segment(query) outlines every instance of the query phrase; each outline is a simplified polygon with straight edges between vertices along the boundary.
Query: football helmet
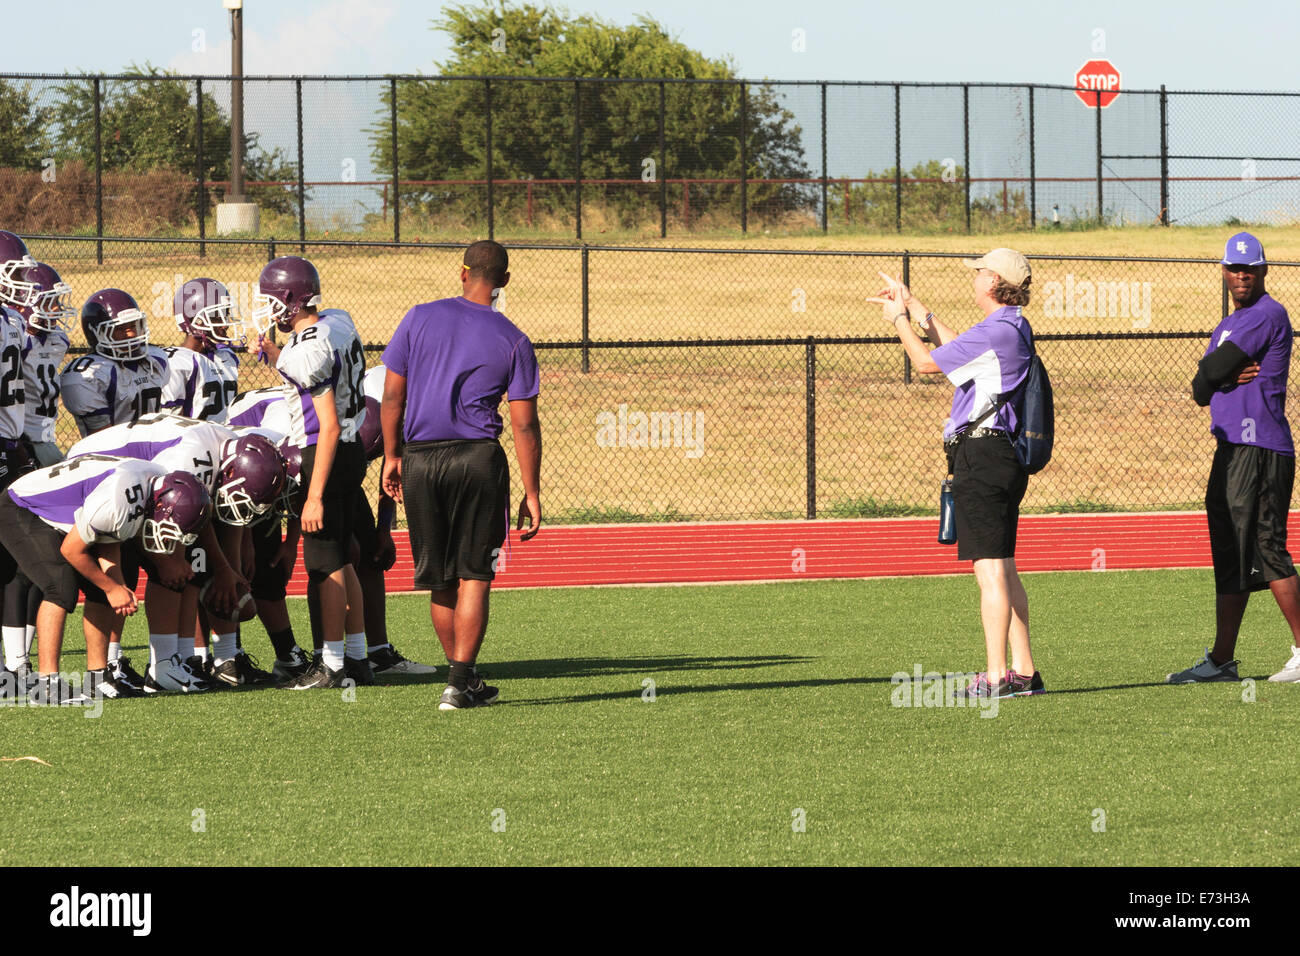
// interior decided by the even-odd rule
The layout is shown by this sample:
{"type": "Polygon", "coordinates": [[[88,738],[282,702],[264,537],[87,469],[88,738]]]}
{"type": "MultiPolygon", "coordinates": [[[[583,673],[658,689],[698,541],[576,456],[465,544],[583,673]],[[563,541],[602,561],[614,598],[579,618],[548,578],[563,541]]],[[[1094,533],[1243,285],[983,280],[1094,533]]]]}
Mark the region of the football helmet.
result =
{"type": "Polygon", "coordinates": [[[103,289],[90,297],[83,306],[81,314],[82,329],[88,344],[94,352],[115,361],[133,361],[145,358],[147,354],[148,338],[147,322],[145,314],[129,294],[119,289],[103,289]],[[119,332],[127,336],[119,339],[119,332]]]}
{"type": "Polygon", "coordinates": [[[29,332],[52,332],[58,330],[68,331],[77,312],[68,302],[71,290],[52,267],[44,263],[34,262],[30,265],[21,266],[7,276],[6,296],[11,296],[10,305],[25,318],[29,332]]]}
{"type": "Polygon", "coordinates": [[[298,518],[297,501],[301,487],[302,449],[292,443],[286,438],[280,445],[278,449],[285,468],[286,481],[278,504],[279,512],[290,518],[298,518]]]}
{"type": "Polygon", "coordinates": [[[228,289],[220,282],[210,278],[202,277],[188,280],[177,291],[174,301],[175,319],[182,333],[198,337],[208,349],[222,344],[237,348],[245,345],[247,340],[228,289]]]}
{"type": "Polygon", "coordinates": [[[359,438],[362,443],[367,461],[372,461],[383,454],[383,443],[382,424],[380,420],[381,403],[371,397],[365,397],[365,417],[359,430],[359,438]]]}
{"type": "Polygon", "coordinates": [[[271,512],[280,501],[287,480],[284,460],[273,443],[261,435],[246,435],[226,442],[224,446],[216,497],[216,515],[225,523],[236,526],[248,525],[271,512]]]}
{"type": "Polygon", "coordinates": [[[18,291],[14,282],[14,274],[18,269],[32,266],[37,263],[30,255],[24,241],[14,233],[0,230],[0,303],[16,307],[19,301],[18,291]]]}
{"type": "Polygon", "coordinates": [[[292,331],[292,322],[302,308],[318,306],[321,302],[321,282],[316,268],[306,259],[295,256],[282,256],[266,264],[259,277],[258,286],[253,298],[254,308],[250,319],[257,335],[267,335],[273,326],[286,333],[292,331]]]}
{"type": "Polygon", "coordinates": [[[187,547],[197,541],[199,533],[209,521],[212,512],[211,499],[207,488],[193,475],[187,472],[175,471],[154,480],[141,536],[145,550],[154,554],[172,554],[177,544],[187,547]]]}

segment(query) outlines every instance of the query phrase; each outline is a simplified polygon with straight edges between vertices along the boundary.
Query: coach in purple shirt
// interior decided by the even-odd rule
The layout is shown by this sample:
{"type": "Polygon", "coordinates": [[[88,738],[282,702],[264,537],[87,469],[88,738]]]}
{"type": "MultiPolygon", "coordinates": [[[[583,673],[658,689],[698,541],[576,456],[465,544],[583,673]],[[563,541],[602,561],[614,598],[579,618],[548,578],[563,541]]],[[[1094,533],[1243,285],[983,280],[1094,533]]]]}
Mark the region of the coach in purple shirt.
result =
{"type": "Polygon", "coordinates": [[[974,303],[985,318],[959,335],[939,320],[898,280],[882,274],[888,286],[869,301],[879,302],[918,372],[923,374],[944,373],[956,388],[943,436],[952,478],[959,560],[971,560],[980,590],[987,667],[960,696],[1000,698],[1044,693],[1044,683],[1032,660],[1028,623],[1028,600],[1014,561],[1019,509],[1029,479],[1009,440],[1018,430],[1017,402],[1032,359],[1032,331],[1020,310],[1029,303],[1030,267],[1024,256],[1011,249],[996,249],[977,260],[963,260],[973,270],[974,303]],[[913,319],[939,347],[929,350],[912,326],[913,319]],[[1007,667],[1007,644],[1011,646],[1012,668],[1007,667]]]}
{"type": "Polygon", "coordinates": [[[1289,661],[1270,680],[1276,682],[1300,682],[1300,580],[1286,546],[1288,516],[1295,471],[1295,452],[1285,407],[1293,334],[1287,311],[1265,291],[1267,264],[1261,243],[1247,232],[1229,238],[1221,264],[1222,276],[1236,308],[1215,327],[1191,385],[1196,404],[1209,407],[1216,446],[1205,497],[1216,586],[1216,631],[1214,644],[1193,667],[1167,676],[1169,684],[1240,680],[1233,652],[1251,591],[1270,589],[1291,630],[1294,645],[1289,661]]]}
{"type": "Polygon", "coordinates": [[[520,508],[520,526],[529,521],[522,541],[535,536],[541,523],[540,484],[541,434],[537,414],[539,371],[530,340],[493,305],[493,292],[509,283],[508,253],[499,243],[484,240],[472,244],[466,249],[460,273],[463,295],[414,306],[403,318],[382,356],[386,374],[381,413],[385,451],[382,485],[391,498],[405,503],[417,588],[431,590],[433,624],[450,665],[449,681],[438,706],[442,711],[489,705],[498,699],[498,689],[485,684],[474,668],[488,620],[490,590],[506,541],[509,506],[509,468],[498,438],[503,428],[498,406],[508,397],[514,442],[525,493],[520,508]]]}

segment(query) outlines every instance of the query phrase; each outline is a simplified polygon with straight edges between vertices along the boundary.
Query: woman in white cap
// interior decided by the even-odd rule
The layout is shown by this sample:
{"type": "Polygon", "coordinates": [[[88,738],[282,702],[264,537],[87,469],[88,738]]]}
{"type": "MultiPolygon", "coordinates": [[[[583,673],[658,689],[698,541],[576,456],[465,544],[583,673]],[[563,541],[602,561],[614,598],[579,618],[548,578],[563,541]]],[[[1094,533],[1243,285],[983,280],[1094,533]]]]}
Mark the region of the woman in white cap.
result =
{"type": "Polygon", "coordinates": [[[900,281],[881,273],[888,286],[868,301],[882,304],[884,317],[896,330],[907,354],[920,374],[944,373],[956,388],[943,437],[952,476],[959,560],[971,560],[981,592],[981,614],[986,646],[986,668],[959,696],[1000,698],[1044,693],[1044,683],[1033,662],[1029,634],[1028,600],[1014,561],[1019,508],[1027,486],[1027,475],[1009,439],[1018,432],[1017,392],[1028,372],[1032,355],[1032,330],[1021,312],[1030,299],[1030,266],[1022,254],[1002,247],[964,264],[975,270],[973,281],[974,301],[985,318],[959,335],[939,320],[900,281]],[[937,347],[930,351],[912,326],[914,320],[937,347]],[[1007,644],[1011,647],[1011,668],[1007,661],[1007,644]]]}

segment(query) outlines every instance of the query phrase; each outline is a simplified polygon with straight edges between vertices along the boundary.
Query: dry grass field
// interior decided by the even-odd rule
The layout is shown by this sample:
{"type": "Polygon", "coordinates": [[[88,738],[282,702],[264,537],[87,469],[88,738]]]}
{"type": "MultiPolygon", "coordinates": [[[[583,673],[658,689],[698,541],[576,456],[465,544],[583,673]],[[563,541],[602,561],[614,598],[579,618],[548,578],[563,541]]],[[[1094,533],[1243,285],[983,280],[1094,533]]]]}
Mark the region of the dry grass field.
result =
{"type": "MultiPolygon", "coordinates": [[[[1136,333],[1138,339],[1041,342],[1057,392],[1058,446],[1056,461],[1032,482],[1026,506],[1035,510],[1190,507],[1201,497],[1211,449],[1207,414],[1190,403],[1186,387],[1205,340],[1157,339],[1159,332],[1208,332],[1223,313],[1216,260],[1231,228],[1042,231],[988,236],[769,236],[693,238],[690,252],[594,250],[589,253],[589,338],[598,341],[878,336],[888,332],[877,308],[862,304],[880,286],[876,270],[901,273],[899,250],[968,254],[1007,244],[1033,255],[1092,257],[1163,256],[1208,260],[1200,263],[1140,263],[1079,258],[1035,261],[1035,299],[1027,311],[1037,333],[1136,333]],[[779,250],[807,250],[828,255],[788,255],[779,250]]],[[[578,348],[540,349],[544,438],[543,503],[554,520],[615,520],[804,515],[806,491],[806,355],[803,343],[730,347],[687,345],[593,348],[584,373],[578,348]],[[666,435],[668,447],[636,447],[636,412],[685,415],[699,431],[666,435]],[[599,417],[620,414],[633,416],[628,440],[601,440],[599,417]]],[[[952,392],[946,383],[917,376],[905,385],[901,351],[895,343],[818,345],[815,388],[816,503],[819,514],[889,514],[932,509],[943,464],[938,438],[952,392]]],[[[227,283],[247,312],[250,290],[267,255],[267,244],[211,245],[201,260],[191,244],[106,243],[102,266],[94,261],[94,242],[34,240],[33,254],[54,264],[73,287],[75,300],[109,284],[131,291],[150,315],[152,340],[167,345],[178,340],[169,305],[178,278],[207,273],[227,283]]],[[[456,293],[457,249],[308,246],[304,252],[321,268],[327,305],[349,309],[368,344],[381,347],[410,304],[456,293]]],[[[515,249],[503,310],[538,343],[576,343],[582,336],[582,261],[576,249],[515,249]]],[[[969,273],[956,258],[911,258],[910,281],[918,296],[955,328],[974,322],[969,273]]],[[[1300,237],[1292,229],[1259,229],[1273,262],[1300,262],[1300,237]]],[[[1300,268],[1277,265],[1268,287],[1284,304],[1300,302],[1300,268]]],[[[249,364],[244,380],[249,388],[274,383],[272,370],[249,364]]],[[[298,253],[297,244],[278,243],[278,254],[298,253]]],[[[647,245],[687,245],[680,237],[647,245]]]]}

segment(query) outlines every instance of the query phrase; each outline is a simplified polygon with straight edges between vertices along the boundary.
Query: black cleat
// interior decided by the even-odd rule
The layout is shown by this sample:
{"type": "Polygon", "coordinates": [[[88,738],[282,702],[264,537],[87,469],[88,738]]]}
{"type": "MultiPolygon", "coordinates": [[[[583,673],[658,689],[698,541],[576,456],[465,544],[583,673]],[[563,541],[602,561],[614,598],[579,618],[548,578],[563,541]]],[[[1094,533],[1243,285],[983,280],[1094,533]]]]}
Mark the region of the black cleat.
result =
{"type": "Polygon", "coordinates": [[[251,656],[240,650],[234,658],[209,668],[209,678],[213,683],[229,687],[248,686],[270,682],[273,678],[271,673],[261,670],[251,656]]]}
{"type": "Polygon", "coordinates": [[[499,699],[499,690],[496,686],[487,685],[480,674],[474,669],[466,688],[473,693],[485,706],[493,704],[499,699]]]}
{"type": "Polygon", "coordinates": [[[93,702],[93,697],[82,689],[76,688],[56,675],[48,676],[37,675],[28,692],[28,698],[30,706],[90,706],[93,702]]]}
{"type": "Polygon", "coordinates": [[[314,661],[307,670],[297,677],[278,685],[280,689],[299,690],[341,687],[345,676],[345,670],[331,671],[322,660],[314,661]]]}
{"type": "Polygon", "coordinates": [[[382,648],[369,652],[369,660],[375,674],[385,674],[390,676],[423,675],[434,675],[438,669],[434,666],[415,662],[405,658],[390,644],[382,648]]]}
{"type": "Polygon", "coordinates": [[[90,682],[88,686],[88,693],[108,699],[136,698],[145,696],[144,688],[134,686],[124,677],[117,676],[111,666],[102,672],[90,672],[90,682]]]}
{"type": "Polygon", "coordinates": [[[377,683],[368,659],[356,659],[345,657],[343,673],[346,679],[350,679],[358,686],[373,686],[377,683]]]}
{"type": "Polygon", "coordinates": [[[108,671],[117,679],[124,679],[128,684],[137,689],[143,690],[145,678],[131,667],[130,657],[121,657],[117,661],[109,662],[108,671]]]}
{"type": "Polygon", "coordinates": [[[274,662],[271,674],[271,680],[279,684],[288,682],[302,675],[311,667],[312,659],[299,648],[295,646],[292,651],[290,660],[282,660],[278,659],[274,662]]]}
{"type": "Polygon", "coordinates": [[[463,691],[457,690],[453,685],[449,685],[443,690],[438,707],[440,711],[448,711],[488,706],[497,700],[499,693],[497,688],[481,683],[481,691],[476,691],[469,688],[463,691]]]}

